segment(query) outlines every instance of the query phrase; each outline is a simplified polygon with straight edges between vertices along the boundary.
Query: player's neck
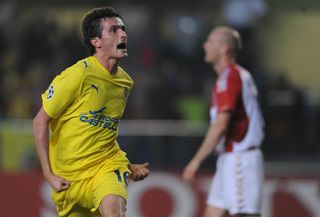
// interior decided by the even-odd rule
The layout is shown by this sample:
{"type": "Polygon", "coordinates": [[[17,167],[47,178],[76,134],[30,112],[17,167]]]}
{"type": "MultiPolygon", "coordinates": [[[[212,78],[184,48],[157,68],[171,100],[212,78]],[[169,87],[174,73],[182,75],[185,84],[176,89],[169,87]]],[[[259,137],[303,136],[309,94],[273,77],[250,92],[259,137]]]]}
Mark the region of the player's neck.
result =
{"type": "Polygon", "coordinates": [[[226,57],[228,56],[221,58],[220,58],[218,62],[214,64],[214,68],[216,72],[219,75],[220,74],[227,68],[232,64],[235,64],[235,60],[234,58],[226,57]]]}
{"type": "Polygon", "coordinates": [[[111,74],[115,74],[117,71],[118,67],[118,63],[119,61],[117,59],[113,58],[107,58],[102,55],[100,55],[96,53],[94,55],[102,66],[108,70],[111,74]]]}

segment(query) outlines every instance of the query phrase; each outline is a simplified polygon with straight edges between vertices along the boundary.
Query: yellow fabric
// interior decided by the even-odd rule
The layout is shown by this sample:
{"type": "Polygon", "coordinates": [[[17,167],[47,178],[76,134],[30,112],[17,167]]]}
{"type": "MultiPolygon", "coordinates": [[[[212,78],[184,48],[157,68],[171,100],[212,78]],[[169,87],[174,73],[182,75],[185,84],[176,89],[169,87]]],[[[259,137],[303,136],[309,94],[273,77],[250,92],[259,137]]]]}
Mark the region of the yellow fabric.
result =
{"type": "Polygon", "coordinates": [[[128,196],[127,189],[127,177],[129,174],[127,163],[124,152],[120,151],[111,159],[110,163],[102,165],[97,174],[90,178],[72,182],[68,190],[58,193],[53,191],[52,198],[56,205],[58,215],[61,217],[96,217],[101,216],[98,209],[101,202],[104,196],[112,194],[113,195],[117,195],[123,198],[127,201],[128,196]]]}
{"type": "Polygon", "coordinates": [[[51,167],[54,173],[61,176],[70,181],[78,180],[93,176],[100,169],[100,165],[104,164],[117,153],[120,149],[116,139],[118,135],[118,125],[125,109],[128,96],[134,83],[130,77],[122,68],[118,67],[118,71],[113,75],[104,68],[93,55],[78,62],[64,71],[54,79],[46,92],[42,95],[43,107],[49,116],[53,118],[50,124],[52,135],[50,139],[49,151],[51,167]]]}

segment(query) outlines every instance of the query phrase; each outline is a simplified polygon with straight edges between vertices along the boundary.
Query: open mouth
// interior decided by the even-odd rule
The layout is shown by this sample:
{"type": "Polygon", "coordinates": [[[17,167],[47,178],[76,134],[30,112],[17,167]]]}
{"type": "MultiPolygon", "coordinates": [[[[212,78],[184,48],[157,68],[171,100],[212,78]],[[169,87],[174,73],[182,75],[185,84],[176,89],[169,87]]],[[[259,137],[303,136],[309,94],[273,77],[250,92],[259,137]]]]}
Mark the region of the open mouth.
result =
{"type": "Polygon", "coordinates": [[[123,42],[117,45],[117,49],[126,49],[127,47],[127,46],[126,42],[123,42]]]}

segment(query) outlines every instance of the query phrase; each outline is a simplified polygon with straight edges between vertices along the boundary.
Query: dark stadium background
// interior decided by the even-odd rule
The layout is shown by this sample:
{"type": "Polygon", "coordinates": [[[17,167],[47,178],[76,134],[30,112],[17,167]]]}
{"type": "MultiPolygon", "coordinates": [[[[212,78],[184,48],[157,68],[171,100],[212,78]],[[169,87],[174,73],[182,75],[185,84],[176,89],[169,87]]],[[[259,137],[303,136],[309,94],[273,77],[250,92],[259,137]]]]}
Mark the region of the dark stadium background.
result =
{"type": "MultiPolygon", "coordinates": [[[[119,141],[133,162],[149,161],[154,174],[179,180],[181,171],[200,143],[209,122],[208,109],[212,87],[215,77],[211,67],[203,62],[202,44],[211,28],[217,25],[230,25],[239,30],[244,39],[244,48],[239,57],[239,63],[251,71],[260,91],[260,100],[266,123],[266,136],[262,148],[265,155],[267,189],[274,192],[269,194],[264,212],[265,216],[320,216],[319,184],[320,180],[320,71],[319,53],[320,49],[320,2],[316,0],[268,0],[210,0],[132,1],[70,0],[66,1],[34,0],[1,0],[0,8],[0,216],[17,216],[24,210],[30,210],[30,217],[51,217],[53,208],[45,209],[50,200],[39,171],[39,163],[36,156],[32,135],[31,121],[41,104],[40,94],[48,87],[52,78],[65,68],[87,55],[81,42],[80,29],[81,20],[85,13],[92,8],[109,5],[114,7],[123,15],[129,37],[129,57],[121,63],[135,80],[135,88],[130,97],[124,119],[120,125],[120,137],[119,141]],[[24,205],[22,209],[14,209],[18,197],[24,205]],[[292,212],[286,207],[296,207],[292,212]]],[[[167,217],[172,210],[179,208],[170,195],[170,189],[163,192],[158,192],[164,187],[153,183],[145,185],[157,187],[144,196],[155,200],[154,204],[166,202],[166,215],[160,212],[159,217],[167,217]],[[157,201],[153,195],[158,195],[162,202],[157,201]]],[[[199,190],[199,185],[195,184],[188,189],[195,192],[195,216],[202,212],[206,192],[199,190]]],[[[206,180],[213,172],[216,156],[212,155],[204,164],[198,181],[206,180]]],[[[142,208],[145,217],[150,211],[146,208],[142,208]]]]}

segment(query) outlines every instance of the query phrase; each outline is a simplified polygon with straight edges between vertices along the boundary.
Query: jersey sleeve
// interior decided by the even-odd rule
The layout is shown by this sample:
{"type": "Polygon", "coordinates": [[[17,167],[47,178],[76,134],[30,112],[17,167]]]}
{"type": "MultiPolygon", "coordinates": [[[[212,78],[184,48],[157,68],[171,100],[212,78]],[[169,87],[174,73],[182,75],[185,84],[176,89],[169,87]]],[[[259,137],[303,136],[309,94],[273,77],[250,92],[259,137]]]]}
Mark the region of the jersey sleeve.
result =
{"type": "Polygon", "coordinates": [[[59,75],[55,77],[55,78],[49,86],[47,90],[42,95],[42,105],[44,109],[51,118],[55,118],[59,117],[62,112],[77,98],[82,80],[82,77],[80,72],[76,70],[67,69],[59,75]]]}
{"type": "Polygon", "coordinates": [[[227,75],[222,77],[218,79],[217,84],[216,90],[217,94],[217,100],[218,112],[225,111],[231,111],[231,112],[235,110],[237,103],[238,100],[241,95],[241,91],[242,85],[241,79],[238,73],[228,73],[227,75]]]}

